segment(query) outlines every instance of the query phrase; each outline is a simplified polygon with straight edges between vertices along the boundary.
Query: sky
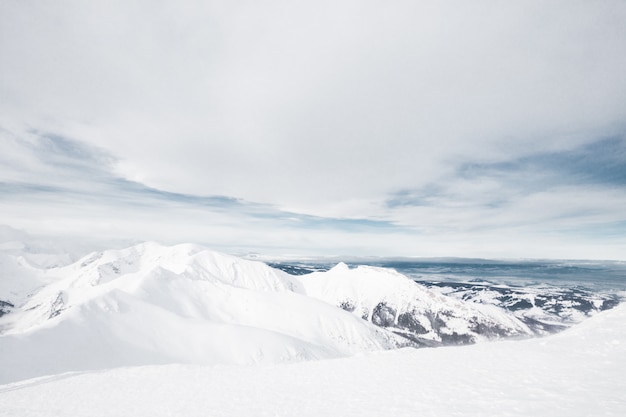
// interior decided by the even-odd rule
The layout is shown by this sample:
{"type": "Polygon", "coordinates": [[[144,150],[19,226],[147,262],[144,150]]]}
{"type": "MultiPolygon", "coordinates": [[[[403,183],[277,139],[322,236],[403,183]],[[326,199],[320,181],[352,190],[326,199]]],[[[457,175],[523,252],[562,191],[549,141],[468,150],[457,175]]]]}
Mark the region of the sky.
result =
{"type": "Polygon", "coordinates": [[[371,1],[109,1],[105,2],[0,0],[0,224],[30,233],[62,238],[200,243],[225,252],[282,255],[447,256],[505,258],[626,259],[626,1],[371,1]]]}

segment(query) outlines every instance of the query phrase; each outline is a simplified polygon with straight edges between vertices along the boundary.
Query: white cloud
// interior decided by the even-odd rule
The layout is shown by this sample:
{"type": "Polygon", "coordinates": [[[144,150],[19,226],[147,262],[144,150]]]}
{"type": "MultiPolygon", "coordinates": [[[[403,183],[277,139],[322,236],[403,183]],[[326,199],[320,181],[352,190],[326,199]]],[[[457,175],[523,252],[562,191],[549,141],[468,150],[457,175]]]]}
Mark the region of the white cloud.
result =
{"type": "MultiPolygon", "coordinates": [[[[620,1],[586,2],[397,2],[355,1],[333,2],[213,2],[191,1],[168,3],[115,1],[107,2],[3,2],[0,17],[0,49],[3,59],[0,87],[0,126],[25,139],[29,132],[52,133],[103,149],[111,157],[115,172],[105,172],[161,190],[190,195],[225,195],[295,212],[321,216],[380,219],[428,230],[477,228],[486,213],[491,217],[495,211],[481,208],[490,195],[517,205],[492,217],[525,222],[521,203],[530,201],[536,190],[507,189],[502,171],[497,178],[458,180],[458,168],[464,164],[506,161],[546,151],[562,152],[605,137],[623,135],[626,130],[626,4],[620,1]],[[431,208],[406,207],[390,210],[385,203],[402,190],[417,190],[437,184],[450,195],[431,208]]],[[[3,181],[22,181],[45,177],[69,185],[72,180],[24,153],[20,160],[27,169],[2,168],[3,181]]],[[[19,155],[14,146],[8,153],[19,155]]]]}

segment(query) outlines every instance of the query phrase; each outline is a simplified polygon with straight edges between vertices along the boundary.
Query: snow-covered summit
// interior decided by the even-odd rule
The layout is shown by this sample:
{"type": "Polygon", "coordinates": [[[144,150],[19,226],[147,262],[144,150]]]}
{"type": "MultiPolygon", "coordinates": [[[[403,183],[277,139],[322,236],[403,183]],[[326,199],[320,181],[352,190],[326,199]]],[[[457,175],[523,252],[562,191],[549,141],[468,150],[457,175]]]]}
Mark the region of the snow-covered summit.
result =
{"type": "MultiPolygon", "coordinates": [[[[271,268],[262,263],[241,260],[235,257],[208,250],[198,245],[184,244],[170,247],[148,242],[120,250],[110,250],[89,254],[76,262],[65,267],[49,269],[39,274],[43,288],[31,294],[21,308],[24,313],[19,316],[19,321],[10,326],[20,331],[82,305],[89,301],[105,296],[112,292],[121,291],[130,294],[146,296],[150,287],[164,288],[175,282],[188,282],[198,286],[214,285],[261,291],[298,291],[298,283],[292,280],[289,275],[271,268]]],[[[170,297],[178,297],[182,301],[171,305],[180,305],[187,294],[182,290],[171,292],[170,297]]]]}

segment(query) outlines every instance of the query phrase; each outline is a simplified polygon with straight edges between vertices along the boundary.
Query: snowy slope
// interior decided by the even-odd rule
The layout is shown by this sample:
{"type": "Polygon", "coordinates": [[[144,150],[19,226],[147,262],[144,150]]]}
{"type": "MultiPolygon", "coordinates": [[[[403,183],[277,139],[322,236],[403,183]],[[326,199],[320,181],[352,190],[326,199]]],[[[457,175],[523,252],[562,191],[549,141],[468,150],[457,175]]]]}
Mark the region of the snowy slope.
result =
{"type": "Polygon", "coordinates": [[[307,294],[352,312],[357,316],[402,335],[420,344],[430,345],[472,343],[479,340],[506,337],[531,335],[532,331],[523,323],[509,312],[492,306],[464,302],[429,290],[393,270],[367,266],[362,266],[352,269],[343,263],[326,272],[316,272],[301,276],[302,283],[307,294]]]}
{"type": "Polygon", "coordinates": [[[50,283],[26,299],[15,311],[0,318],[0,381],[4,382],[60,372],[107,368],[119,366],[164,363],[234,363],[241,364],[338,357],[365,351],[392,348],[402,344],[400,338],[342,310],[305,295],[297,279],[262,263],[247,261],[192,245],[165,247],[149,243],[122,250],[94,253],[69,266],[46,271],[46,278],[50,283]]]}
{"type": "Polygon", "coordinates": [[[172,365],[124,368],[95,372],[59,375],[0,386],[0,416],[42,416],[49,417],[73,415],[100,417],[125,415],[158,417],[165,416],[287,416],[314,417],[332,415],[367,417],[392,416],[397,417],[422,416],[563,416],[574,417],[593,416],[626,416],[626,378],[626,305],[621,304],[561,333],[544,338],[435,349],[404,349],[372,353],[340,359],[246,367],[221,366],[172,365]]]}
{"type": "Polygon", "coordinates": [[[0,316],[13,310],[15,306],[21,306],[27,297],[35,293],[44,286],[57,279],[59,276],[49,274],[49,270],[74,263],[83,256],[101,245],[84,239],[73,241],[66,239],[34,236],[19,230],[0,224],[0,316]]]}
{"type": "MultiPolygon", "coordinates": [[[[15,256],[0,252],[0,268],[2,280],[0,278],[0,301],[11,305],[12,306],[22,304],[27,296],[29,294],[46,284],[44,269],[33,267],[23,256],[15,256]]],[[[2,309],[0,303],[0,316],[2,309]]]]}

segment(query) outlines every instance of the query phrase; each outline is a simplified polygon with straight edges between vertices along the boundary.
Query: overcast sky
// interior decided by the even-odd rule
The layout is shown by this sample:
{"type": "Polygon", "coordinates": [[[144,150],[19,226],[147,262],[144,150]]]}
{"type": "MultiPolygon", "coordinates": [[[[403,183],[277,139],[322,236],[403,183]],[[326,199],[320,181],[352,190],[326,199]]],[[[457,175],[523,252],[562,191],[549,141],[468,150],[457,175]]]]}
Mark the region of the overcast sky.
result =
{"type": "Polygon", "coordinates": [[[157,240],[165,243],[196,242],[232,253],[437,256],[626,259],[626,3],[622,1],[260,1],[0,1],[0,223],[29,232],[78,238],[157,240]]]}

